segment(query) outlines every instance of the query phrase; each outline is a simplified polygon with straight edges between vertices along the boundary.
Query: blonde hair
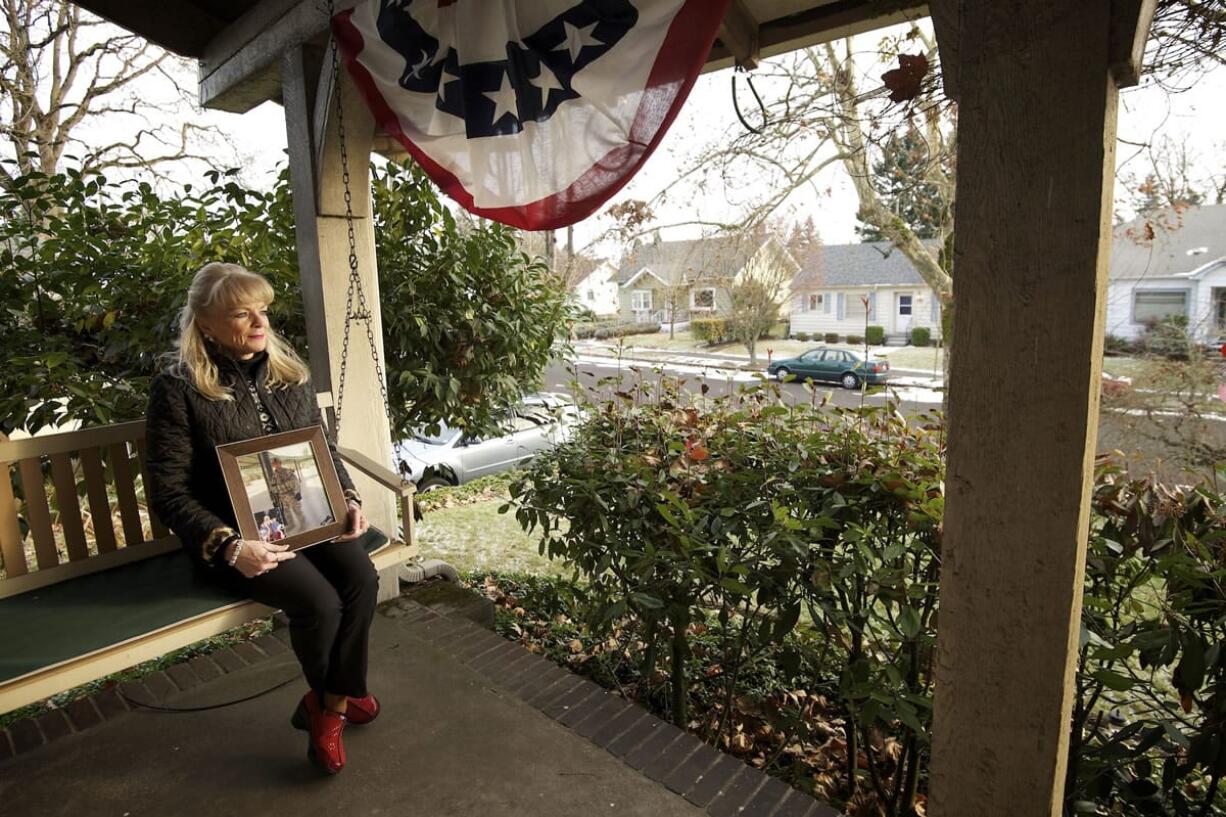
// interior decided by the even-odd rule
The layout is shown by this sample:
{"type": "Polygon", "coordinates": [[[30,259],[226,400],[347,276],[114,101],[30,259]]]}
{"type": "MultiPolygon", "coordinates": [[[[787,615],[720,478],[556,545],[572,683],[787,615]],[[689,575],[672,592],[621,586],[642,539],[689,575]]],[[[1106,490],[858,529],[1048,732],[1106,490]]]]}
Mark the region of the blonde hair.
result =
{"type": "MultiPolygon", "coordinates": [[[[264,277],[237,264],[214,262],[204,266],[196,273],[188,290],[187,302],[180,313],[176,352],[171,354],[171,369],[189,381],[202,395],[213,400],[234,400],[233,390],[220,383],[218,368],[208,354],[207,341],[198,320],[201,313],[231,308],[240,304],[254,302],[271,304],[276,294],[264,277]]],[[[282,388],[306,383],[310,377],[308,368],[285,340],[269,326],[266,330],[268,362],[266,385],[270,388],[282,388]]]]}

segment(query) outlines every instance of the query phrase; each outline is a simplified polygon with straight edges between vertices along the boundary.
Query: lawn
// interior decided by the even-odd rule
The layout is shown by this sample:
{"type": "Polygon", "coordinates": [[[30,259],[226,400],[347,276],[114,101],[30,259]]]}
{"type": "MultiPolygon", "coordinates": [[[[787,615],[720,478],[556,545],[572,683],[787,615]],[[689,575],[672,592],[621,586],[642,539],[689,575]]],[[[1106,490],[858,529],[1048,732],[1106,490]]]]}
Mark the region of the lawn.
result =
{"type": "Polygon", "coordinates": [[[1139,376],[1143,377],[1148,374],[1147,370],[1151,367],[1152,361],[1131,357],[1105,357],[1103,363],[1103,372],[1114,377],[1124,377],[1135,378],[1139,376]]]}
{"type": "Polygon", "coordinates": [[[538,553],[539,537],[525,534],[510,510],[505,514],[498,513],[498,508],[506,502],[503,498],[429,511],[417,525],[417,537],[423,558],[441,558],[462,572],[477,571],[522,572],[540,575],[560,575],[564,573],[560,563],[553,562],[538,553]]]}

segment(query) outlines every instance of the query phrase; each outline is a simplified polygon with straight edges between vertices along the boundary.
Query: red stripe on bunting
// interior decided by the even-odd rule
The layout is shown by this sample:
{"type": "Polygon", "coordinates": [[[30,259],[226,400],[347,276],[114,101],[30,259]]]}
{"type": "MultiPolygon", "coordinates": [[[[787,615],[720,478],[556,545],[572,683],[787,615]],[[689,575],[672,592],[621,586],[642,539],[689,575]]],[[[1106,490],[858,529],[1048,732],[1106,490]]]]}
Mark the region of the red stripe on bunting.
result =
{"type": "Polygon", "coordinates": [[[357,60],[365,45],[363,36],[351,22],[352,9],[343,11],[333,19],[333,29],[346,66],[379,126],[389,135],[397,139],[443,192],[474,214],[525,230],[555,229],[571,225],[591,215],[630,181],[655,150],[684,104],[711,49],[730,0],[687,0],[674,18],[649,77],[647,88],[633,122],[628,143],[605,154],[591,169],[564,190],[524,206],[494,208],[479,208],[458,178],[434,161],[402,131],[398,118],[377,87],[368,70],[357,60]],[[659,104],[659,94],[650,90],[673,85],[678,89],[666,107],[659,104]]]}

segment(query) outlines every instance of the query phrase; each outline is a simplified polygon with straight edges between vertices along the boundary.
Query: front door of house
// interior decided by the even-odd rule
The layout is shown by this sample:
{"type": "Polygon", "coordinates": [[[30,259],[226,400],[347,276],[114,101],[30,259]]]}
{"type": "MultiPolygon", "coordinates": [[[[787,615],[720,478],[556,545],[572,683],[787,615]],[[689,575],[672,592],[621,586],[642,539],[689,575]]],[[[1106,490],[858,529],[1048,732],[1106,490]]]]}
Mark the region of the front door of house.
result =
{"type": "Polygon", "coordinates": [[[895,297],[895,322],[894,331],[898,333],[906,333],[910,331],[914,306],[914,296],[910,293],[898,293],[895,297]]]}

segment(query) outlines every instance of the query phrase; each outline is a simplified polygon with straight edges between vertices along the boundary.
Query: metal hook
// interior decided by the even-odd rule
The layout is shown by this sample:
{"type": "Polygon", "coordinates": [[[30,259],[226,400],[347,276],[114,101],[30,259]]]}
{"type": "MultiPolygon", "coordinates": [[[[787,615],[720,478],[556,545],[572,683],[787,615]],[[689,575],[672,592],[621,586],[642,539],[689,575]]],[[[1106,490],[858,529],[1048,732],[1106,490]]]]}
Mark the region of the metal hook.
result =
{"type": "Polygon", "coordinates": [[[731,80],[734,109],[742,125],[750,132],[756,135],[760,135],[769,123],[769,119],[766,108],[752,81],[752,76],[739,62],[735,67],[731,80]],[[736,75],[743,72],[746,74],[746,81],[759,107],[762,117],[762,124],[760,128],[755,128],[748,123],[740,110],[737,95],[736,75]]]}

